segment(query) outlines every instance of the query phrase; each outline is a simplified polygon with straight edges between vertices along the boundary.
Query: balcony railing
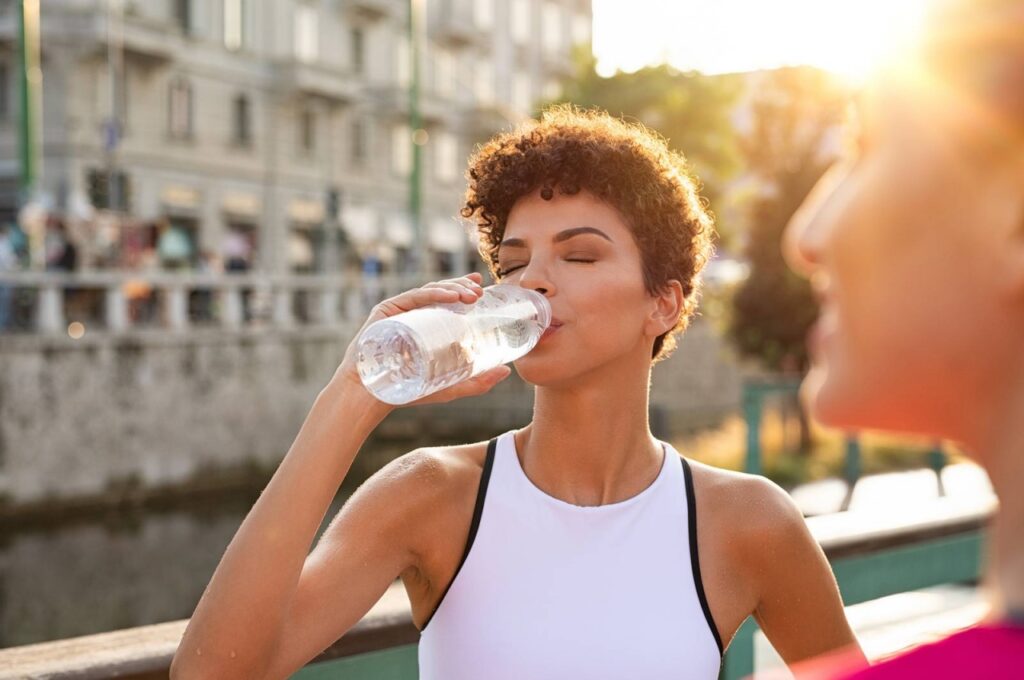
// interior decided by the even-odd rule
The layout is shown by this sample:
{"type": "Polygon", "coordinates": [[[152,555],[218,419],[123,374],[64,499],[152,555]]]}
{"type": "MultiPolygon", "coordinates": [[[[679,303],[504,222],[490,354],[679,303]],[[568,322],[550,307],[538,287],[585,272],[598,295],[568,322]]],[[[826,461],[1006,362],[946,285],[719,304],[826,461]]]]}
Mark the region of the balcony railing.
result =
{"type": "Polygon", "coordinates": [[[421,284],[418,279],[407,277],[366,278],[342,275],[189,274],[92,271],[71,274],[44,272],[0,273],[0,294],[8,298],[8,319],[0,334],[27,333],[49,335],[92,333],[116,334],[150,330],[182,332],[197,328],[235,330],[266,328],[287,329],[305,326],[328,326],[361,323],[376,302],[421,284]]]}

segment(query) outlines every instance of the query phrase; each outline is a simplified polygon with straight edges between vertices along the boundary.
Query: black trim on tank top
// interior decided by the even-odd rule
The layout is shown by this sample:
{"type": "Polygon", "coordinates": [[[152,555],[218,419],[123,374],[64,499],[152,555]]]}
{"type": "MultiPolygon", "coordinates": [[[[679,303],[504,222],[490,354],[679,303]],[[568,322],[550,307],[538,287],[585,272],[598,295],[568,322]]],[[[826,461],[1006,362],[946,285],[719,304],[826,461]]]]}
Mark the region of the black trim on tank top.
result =
{"type": "Polygon", "coordinates": [[[697,527],[696,506],[692,473],[689,465],[684,457],[680,456],[684,474],[688,511],[689,539],[690,557],[694,582],[699,601],[708,625],[718,648],[720,656],[724,655],[724,648],[719,633],[708,604],[702,580],[699,559],[697,540],[697,527]]]}
{"type": "Polygon", "coordinates": [[[420,629],[421,634],[433,618],[465,563],[475,539],[479,526],[496,450],[497,440],[496,438],[489,442],[476,498],[475,505],[466,545],[460,562],[455,572],[433,610],[420,629]]]}

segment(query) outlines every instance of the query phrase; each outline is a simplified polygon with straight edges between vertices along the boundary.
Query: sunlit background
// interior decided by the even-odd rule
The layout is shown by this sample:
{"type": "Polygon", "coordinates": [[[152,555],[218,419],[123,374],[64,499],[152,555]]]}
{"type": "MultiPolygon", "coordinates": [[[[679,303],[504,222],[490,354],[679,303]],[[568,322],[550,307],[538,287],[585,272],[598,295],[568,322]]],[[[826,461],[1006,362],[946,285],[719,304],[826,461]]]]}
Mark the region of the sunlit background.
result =
{"type": "Polygon", "coordinates": [[[735,73],[789,66],[808,65],[827,69],[857,81],[916,37],[930,0],[861,0],[854,2],[835,0],[717,0],[709,2],[682,2],[671,0],[593,0],[593,48],[601,75],[612,75],[616,70],[633,71],[652,64],[667,63],[682,70],[697,70],[707,74],[735,73]]]}

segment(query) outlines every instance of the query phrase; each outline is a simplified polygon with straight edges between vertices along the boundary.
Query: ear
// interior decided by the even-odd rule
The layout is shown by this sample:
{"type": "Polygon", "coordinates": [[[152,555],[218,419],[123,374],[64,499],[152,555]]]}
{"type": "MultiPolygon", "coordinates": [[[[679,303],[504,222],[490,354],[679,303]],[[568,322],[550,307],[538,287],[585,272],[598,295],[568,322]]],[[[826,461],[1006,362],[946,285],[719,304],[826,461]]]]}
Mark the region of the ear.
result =
{"type": "Polygon", "coordinates": [[[675,326],[684,307],[684,297],[682,284],[674,279],[667,282],[659,293],[652,296],[650,309],[645,327],[645,334],[655,338],[669,331],[675,326]]]}

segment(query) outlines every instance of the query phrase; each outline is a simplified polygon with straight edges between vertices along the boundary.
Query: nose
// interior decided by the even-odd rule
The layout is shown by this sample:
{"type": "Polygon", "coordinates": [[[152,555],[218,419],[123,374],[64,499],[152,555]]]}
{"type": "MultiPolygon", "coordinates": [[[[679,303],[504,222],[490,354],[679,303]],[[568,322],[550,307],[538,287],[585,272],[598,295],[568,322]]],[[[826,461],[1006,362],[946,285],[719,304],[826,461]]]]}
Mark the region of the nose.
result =
{"type": "Polygon", "coordinates": [[[533,290],[547,297],[553,296],[556,291],[555,285],[549,274],[541,261],[539,254],[537,253],[523,269],[518,283],[521,287],[533,290]]]}
{"type": "Polygon", "coordinates": [[[841,162],[831,166],[816,184],[790,220],[784,233],[782,245],[783,254],[790,268],[799,273],[809,277],[821,266],[828,233],[841,211],[838,201],[839,190],[849,174],[850,167],[849,163],[841,162]]]}

